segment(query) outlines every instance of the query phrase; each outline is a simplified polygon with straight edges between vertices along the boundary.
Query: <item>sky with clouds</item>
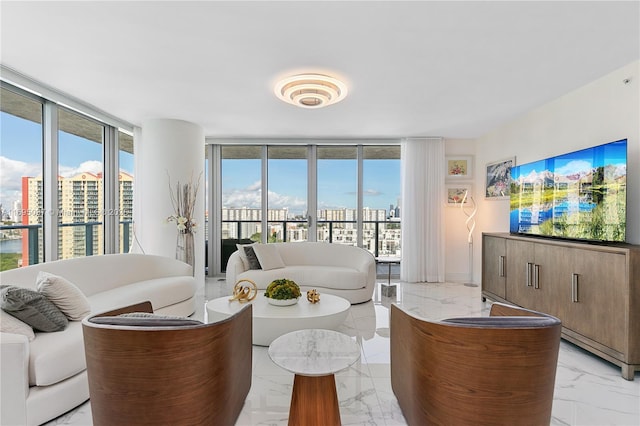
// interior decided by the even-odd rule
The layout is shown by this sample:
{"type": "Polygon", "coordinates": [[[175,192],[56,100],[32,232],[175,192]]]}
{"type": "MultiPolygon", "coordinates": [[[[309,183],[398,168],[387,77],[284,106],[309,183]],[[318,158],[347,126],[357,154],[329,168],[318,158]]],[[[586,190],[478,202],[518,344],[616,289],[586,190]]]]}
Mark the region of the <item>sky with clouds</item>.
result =
{"type": "MultiPolygon", "coordinates": [[[[0,112],[0,202],[6,210],[12,208],[14,200],[21,200],[21,180],[23,176],[35,177],[42,175],[41,125],[0,112]]],[[[307,169],[306,160],[273,160],[269,160],[269,190],[268,194],[269,208],[277,209],[288,207],[291,214],[304,214],[307,208],[307,169]]],[[[317,167],[318,175],[318,209],[356,208],[356,160],[320,160],[317,167]]],[[[261,207],[261,183],[260,160],[223,160],[223,193],[224,205],[230,207],[261,207]]],[[[365,160],[363,173],[364,183],[364,205],[369,208],[388,209],[390,204],[397,205],[400,194],[400,160],[365,160]]],[[[59,174],[65,178],[83,172],[88,172],[96,174],[102,170],[102,145],[62,132],[59,137],[59,174]]],[[[133,156],[125,153],[120,159],[120,169],[133,175],[133,156]]]]}

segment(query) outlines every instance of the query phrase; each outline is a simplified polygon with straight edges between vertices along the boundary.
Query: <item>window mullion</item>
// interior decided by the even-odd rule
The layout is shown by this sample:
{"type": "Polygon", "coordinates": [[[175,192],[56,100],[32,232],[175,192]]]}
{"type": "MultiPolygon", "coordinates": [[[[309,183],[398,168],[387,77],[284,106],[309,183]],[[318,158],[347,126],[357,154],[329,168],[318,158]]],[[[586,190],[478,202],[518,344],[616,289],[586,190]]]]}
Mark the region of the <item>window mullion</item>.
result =
{"type": "Polygon", "coordinates": [[[209,182],[208,187],[208,210],[209,214],[208,221],[208,271],[210,277],[222,271],[221,253],[222,227],[222,216],[221,212],[222,198],[222,154],[220,145],[207,145],[208,169],[209,182]]]}
{"type": "Polygon", "coordinates": [[[308,184],[307,211],[308,231],[307,240],[313,242],[317,241],[317,145],[310,145],[308,148],[308,178],[307,176],[308,184]]]}
{"type": "Polygon", "coordinates": [[[119,173],[118,156],[117,133],[116,129],[111,126],[104,126],[103,163],[103,211],[101,214],[103,223],[104,249],[105,254],[119,252],[119,215],[115,214],[119,207],[117,201],[119,193],[119,173]]]}
{"type": "Polygon", "coordinates": [[[363,197],[363,166],[364,162],[363,155],[364,152],[362,143],[357,146],[357,219],[356,217],[357,225],[357,246],[363,248],[363,210],[364,206],[363,197]]]}
{"type": "Polygon", "coordinates": [[[58,259],[59,230],[58,221],[59,210],[58,197],[58,108],[56,104],[45,100],[44,105],[43,130],[44,145],[43,160],[43,201],[44,205],[43,230],[44,258],[45,262],[53,261],[58,259]]]}
{"type": "Polygon", "coordinates": [[[261,155],[262,165],[261,169],[262,173],[261,182],[262,180],[261,199],[261,237],[262,243],[267,243],[268,239],[268,169],[268,149],[267,145],[263,145],[261,155]]]}

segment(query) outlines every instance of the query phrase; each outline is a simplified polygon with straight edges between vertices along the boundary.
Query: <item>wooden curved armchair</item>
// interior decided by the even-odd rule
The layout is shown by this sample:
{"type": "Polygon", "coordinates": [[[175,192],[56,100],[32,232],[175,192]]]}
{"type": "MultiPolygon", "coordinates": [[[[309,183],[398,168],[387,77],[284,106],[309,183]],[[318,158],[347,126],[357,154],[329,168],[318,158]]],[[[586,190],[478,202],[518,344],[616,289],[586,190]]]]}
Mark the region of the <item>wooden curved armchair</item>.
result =
{"type": "Polygon", "coordinates": [[[555,317],[502,304],[496,303],[492,307],[490,317],[461,318],[432,322],[414,317],[395,305],[391,305],[391,375],[392,387],[404,416],[409,425],[548,425],[550,422],[561,329],[561,322],[555,317]]]}
{"type": "MultiPolygon", "coordinates": [[[[251,386],[252,368],[252,306],[248,306],[228,319],[216,323],[184,326],[157,326],[149,327],[96,324],[92,322],[93,317],[82,320],[91,405],[94,426],[109,425],[229,425],[235,424],[251,386]]],[[[112,316],[127,312],[152,312],[151,304],[147,302],[99,315],[112,316]]]]}

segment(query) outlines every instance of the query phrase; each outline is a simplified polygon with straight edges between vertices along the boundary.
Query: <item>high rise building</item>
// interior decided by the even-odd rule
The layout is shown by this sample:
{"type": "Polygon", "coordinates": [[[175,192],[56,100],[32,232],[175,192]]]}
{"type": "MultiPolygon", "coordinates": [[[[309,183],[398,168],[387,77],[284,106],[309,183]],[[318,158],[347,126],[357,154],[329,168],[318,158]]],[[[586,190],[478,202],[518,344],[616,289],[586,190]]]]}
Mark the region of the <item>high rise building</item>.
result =
{"type": "Polygon", "coordinates": [[[12,209],[10,212],[9,218],[11,222],[18,223],[22,222],[22,216],[21,218],[22,208],[22,203],[20,200],[16,200],[13,202],[12,209]]]}
{"type": "MultiPolygon", "coordinates": [[[[104,215],[117,215],[119,222],[123,222],[127,225],[132,221],[133,195],[133,176],[123,172],[119,172],[119,202],[117,211],[103,211],[103,178],[101,173],[97,174],[82,172],[70,177],[58,177],[58,212],[43,212],[43,194],[42,177],[23,177],[22,206],[22,214],[21,222],[25,225],[43,225],[43,214],[57,214],[59,226],[58,235],[58,258],[63,259],[84,256],[88,254],[102,254],[104,245],[104,215]]],[[[35,242],[26,235],[34,230],[26,230],[23,237],[22,264],[28,266],[30,253],[29,246],[35,242]]],[[[131,241],[131,227],[123,226],[120,233],[120,251],[128,250],[125,243],[131,241]]],[[[38,258],[42,260],[42,240],[39,238],[38,251],[38,258]]]]}
{"type": "MultiPolygon", "coordinates": [[[[363,226],[363,236],[362,240],[364,248],[381,256],[400,256],[400,249],[401,229],[399,225],[399,217],[389,217],[387,209],[374,209],[365,207],[362,212],[363,226]]],[[[337,208],[339,209],[317,209],[317,229],[316,240],[341,244],[357,245],[357,209],[337,208]]],[[[223,208],[221,212],[222,220],[222,239],[248,238],[261,232],[261,209],[245,207],[241,208],[223,208]]],[[[306,220],[299,221],[288,216],[288,209],[268,209],[267,213],[269,225],[268,230],[268,240],[277,241],[307,241],[309,237],[309,231],[306,220]]]]}

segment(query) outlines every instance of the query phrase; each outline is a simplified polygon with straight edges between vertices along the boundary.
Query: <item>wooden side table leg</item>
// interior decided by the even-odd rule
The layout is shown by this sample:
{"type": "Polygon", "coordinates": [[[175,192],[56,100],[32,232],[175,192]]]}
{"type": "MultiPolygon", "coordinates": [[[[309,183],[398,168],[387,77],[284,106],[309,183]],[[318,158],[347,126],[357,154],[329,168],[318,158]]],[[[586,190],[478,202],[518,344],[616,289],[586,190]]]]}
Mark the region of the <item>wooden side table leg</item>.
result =
{"type": "Polygon", "coordinates": [[[295,374],[288,424],[290,426],[337,426],[341,425],[338,401],[334,375],[310,377],[295,374]]]}

